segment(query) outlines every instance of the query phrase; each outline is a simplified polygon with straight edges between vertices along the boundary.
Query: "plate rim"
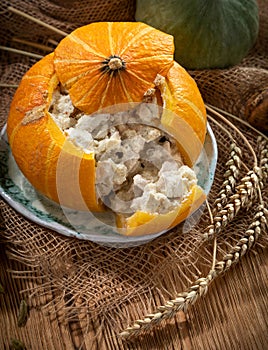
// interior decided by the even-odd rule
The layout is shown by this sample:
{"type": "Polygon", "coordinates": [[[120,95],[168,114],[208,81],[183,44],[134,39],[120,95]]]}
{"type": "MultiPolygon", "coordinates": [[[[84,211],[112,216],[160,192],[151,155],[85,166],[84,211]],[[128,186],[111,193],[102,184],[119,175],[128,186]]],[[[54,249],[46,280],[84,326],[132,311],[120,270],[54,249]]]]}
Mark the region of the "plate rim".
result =
{"type": "MultiPolygon", "coordinates": [[[[146,241],[150,241],[169,231],[170,230],[165,230],[158,233],[139,236],[126,236],[110,232],[116,235],[113,237],[109,236],[109,240],[107,243],[107,236],[103,235],[95,236],[95,238],[90,235],[79,232],[74,229],[68,227],[62,223],[59,223],[54,220],[52,221],[47,221],[42,219],[37,216],[21,203],[16,200],[9,194],[5,190],[0,183],[0,196],[15,210],[25,218],[40,226],[51,230],[68,237],[72,237],[83,240],[86,240],[97,243],[110,245],[111,244],[121,245],[127,244],[127,248],[132,243],[136,245],[145,243],[146,241]],[[120,241],[117,239],[120,238],[120,241]]],[[[207,129],[206,138],[208,134],[211,140],[212,148],[212,161],[210,165],[209,169],[212,174],[211,184],[209,189],[208,194],[211,188],[213,183],[217,164],[218,156],[218,150],[216,138],[210,125],[207,121],[207,129]]],[[[6,133],[7,124],[5,124],[2,129],[0,135],[0,141],[5,142],[8,149],[11,153],[10,147],[7,140],[4,140],[6,133]]],[[[55,204],[63,207],[56,203],[55,204]]],[[[24,175],[21,173],[23,177],[24,175]]],[[[194,213],[190,214],[193,215],[194,213]]]]}

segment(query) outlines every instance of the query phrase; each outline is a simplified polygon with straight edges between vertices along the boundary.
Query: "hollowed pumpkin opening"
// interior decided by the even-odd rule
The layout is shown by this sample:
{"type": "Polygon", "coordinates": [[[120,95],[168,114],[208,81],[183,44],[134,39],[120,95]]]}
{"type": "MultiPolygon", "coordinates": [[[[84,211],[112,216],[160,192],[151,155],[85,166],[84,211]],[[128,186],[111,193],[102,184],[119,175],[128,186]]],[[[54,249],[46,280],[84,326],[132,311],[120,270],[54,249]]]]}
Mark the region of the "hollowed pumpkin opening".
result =
{"type": "Polygon", "coordinates": [[[161,96],[157,87],[144,94],[144,101],[131,106],[127,105],[117,106],[118,112],[110,113],[103,111],[89,115],[75,108],[67,91],[59,87],[54,91],[49,111],[50,115],[58,126],[66,138],[86,154],[91,154],[95,161],[95,180],[97,200],[101,202],[110,210],[126,218],[139,211],[156,214],[165,214],[177,208],[189,193],[190,189],[197,184],[196,176],[193,170],[185,164],[178,147],[176,139],[166,132],[160,122],[163,115],[163,109],[157,104],[161,102],[161,96]]]}

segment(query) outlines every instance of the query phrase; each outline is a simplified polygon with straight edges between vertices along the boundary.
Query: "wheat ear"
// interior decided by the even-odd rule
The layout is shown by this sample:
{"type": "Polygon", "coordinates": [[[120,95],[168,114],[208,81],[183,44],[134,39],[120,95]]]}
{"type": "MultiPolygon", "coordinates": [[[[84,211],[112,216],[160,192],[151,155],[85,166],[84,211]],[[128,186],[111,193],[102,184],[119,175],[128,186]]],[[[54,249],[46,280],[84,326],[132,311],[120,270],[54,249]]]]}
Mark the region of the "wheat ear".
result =
{"type": "Polygon", "coordinates": [[[225,164],[227,169],[223,176],[225,180],[222,185],[219,193],[214,203],[215,207],[213,210],[214,215],[222,209],[227,204],[228,198],[232,195],[234,190],[240,174],[241,163],[241,157],[242,153],[241,149],[237,145],[234,139],[230,147],[230,157],[225,164]]]}
{"type": "Polygon", "coordinates": [[[260,155],[260,160],[259,165],[261,169],[263,177],[261,184],[260,183],[261,188],[263,188],[266,181],[267,181],[268,177],[268,143],[267,139],[266,139],[261,136],[259,136],[257,142],[258,148],[260,155]]]}
{"type": "Polygon", "coordinates": [[[127,339],[140,335],[142,332],[150,329],[164,320],[172,317],[180,310],[187,312],[188,307],[196,302],[199,298],[207,293],[209,285],[215,278],[224,273],[240,260],[243,255],[251,249],[258,239],[263,229],[267,229],[268,211],[261,205],[259,205],[253,221],[246,231],[243,237],[237,241],[237,242],[230,250],[227,254],[223,256],[222,260],[215,264],[206,277],[197,279],[192,286],[184,292],[178,294],[175,299],[170,300],[164,305],[158,307],[156,313],[147,314],[144,318],[135,321],[132,326],[127,327],[124,331],[119,334],[122,338],[127,339]]]}
{"type": "MultiPolygon", "coordinates": [[[[122,337],[122,338],[127,339],[131,337],[139,335],[142,331],[146,330],[168,318],[171,318],[175,313],[181,312],[186,313],[187,309],[189,305],[194,303],[199,297],[207,293],[209,283],[211,282],[214,277],[211,271],[215,270],[217,243],[215,237],[213,248],[212,264],[210,273],[204,278],[200,278],[186,291],[178,294],[176,298],[167,302],[166,304],[158,307],[156,312],[151,314],[147,314],[143,319],[136,320],[132,326],[128,327],[122,332],[118,335],[122,337]]],[[[206,199],[206,204],[211,222],[213,222],[213,216],[208,202],[206,199]]]]}
{"type": "Polygon", "coordinates": [[[259,182],[262,178],[261,173],[261,169],[258,167],[254,167],[254,169],[250,171],[241,179],[241,183],[235,187],[236,193],[230,196],[228,203],[214,216],[214,223],[209,225],[206,229],[202,237],[206,240],[210,240],[213,239],[214,235],[219,233],[222,228],[226,227],[229,222],[231,222],[241,209],[247,207],[251,206],[255,197],[257,196],[259,187],[259,182]]]}
{"type": "MultiPolygon", "coordinates": [[[[259,180],[262,180],[262,169],[258,167],[258,162],[256,154],[253,148],[241,131],[220,113],[209,106],[206,106],[209,112],[213,113],[216,117],[220,118],[223,122],[234,130],[243,140],[252,154],[254,163],[253,170],[248,171],[246,175],[241,180],[239,185],[235,185],[240,171],[235,171],[237,167],[233,167],[233,175],[231,171],[227,171],[227,176],[231,175],[229,184],[228,178],[223,184],[223,187],[216,201],[216,206],[218,203],[218,211],[215,207],[214,214],[214,222],[207,227],[203,235],[203,239],[210,240],[217,234],[237,215],[241,208],[243,208],[251,206],[254,198],[258,194],[259,188],[259,180]],[[223,207],[222,202],[226,203],[223,207]],[[228,197],[228,203],[226,202],[228,197]]],[[[220,123],[213,118],[212,116],[208,115],[209,118],[226,132],[232,140],[233,138],[229,131],[220,123]]],[[[241,165],[240,157],[239,159],[239,165],[241,165]]],[[[231,163],[235,162],[231,159],[231,163]]]]}
{"type": "Polygon", "coordinates": [[[211,236],[214,238],[214,243],[216,242],[215,230],[220,230],[221,227],[231,221],[242,207],[248,205],[252,206],[252,202],[257,194],[261,204],[258,206],[257,211],[252,222],[245,233],[222,259],[221,261],[214,263],[216,256],[216,245],[214,244],[213,261],[211,269],[207,276],[203,278],[199,278],[187,291],[178,294],[175,299],[169,301],[164,305],[158,307],[155,313],[148,314],[142,319],[135,321],[132,326],[126,328],[120,335],[122,338],[127,339],[137,336],[142,332],[147,330],[158,324],[165,319],[170,318],[179,311],[187,312],[188,307],[196,302],[198,298],[206,294],[210,283],[218,276],[226,272],[232,266],[237,263],[246,252],[250,250],[261,234],[262,230],[267,231],[268,210],[264,206],[261,193],[260,184],[268,178],[268,157],[267,144],[261,141],[260,158],[260,167],[257,166],[257,158],[254,151],[254,165],[253,170],[248,171],[247,175],[242,178],[239,185],[234,186],[235,192],[230,198],[231,203],[226,204],[224,208],[220,211],[220,215],[214,217],[209,209],[211,224],[210,226],[213,231],[211,236]]]}

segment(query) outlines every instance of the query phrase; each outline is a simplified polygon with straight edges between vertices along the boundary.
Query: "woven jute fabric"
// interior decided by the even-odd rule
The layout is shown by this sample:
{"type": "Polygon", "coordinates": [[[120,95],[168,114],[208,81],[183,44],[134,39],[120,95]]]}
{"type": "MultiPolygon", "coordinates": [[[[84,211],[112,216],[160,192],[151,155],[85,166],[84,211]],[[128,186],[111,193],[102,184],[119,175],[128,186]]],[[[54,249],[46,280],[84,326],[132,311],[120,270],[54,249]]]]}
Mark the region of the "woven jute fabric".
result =
{"type": "MultiPolygon", "coordinates": [[[[260,246],[267,247],[268,155],[268,141],[258,130],[267,131],[267,93],[268,82],[267,5],[267,1],[260,1],[260,33],[256,46],[238,66],[223,70],[189,71],[197,83],[206,103],[224,110],[208,109],[209,121],[217,141],[219,156],[213,185],[208,198],[208,205],[204,205],[198,213],[199,217],[189,231],[182,233],[181,226],[142,246],[122,249],[104,247],[91,242],[67,237],[33,223],[10,207],[4,200],[0,201],[1,217],[3,230],[2,237],[10,258],[20,262],[25,266],[24,271],[13,271],[13,276],[31,280],[32,287],[23,292],[30,306],[41,306],[50,313],[57,313],[63,322],[84,317],[87,327],[94,318],[106,322],[118,332],[133,324],[123,335],[138,334],[151,325],[155,325],[179,310],[185,310],[204,294],[212,281],[241,259],[243,255],[253,248],[258,252],[260,246]],[[248,121],[259,130],[254,129],[243,121],[248,121]],[[135,323],[134,316],[141,321],[135,323]],[[223,112],[234,114],[235,118],[223,112]]],[[[19,9],[67,33],[81,25],[98,20],[130,21],[135,19],[135,3],[131,1],[26,1],[14,0],[8,2],[4,0],[1,4],[0,24],[2,29],[0,37],[1,44],[43,55],[52,50],[60,39],[60,35],[10,11],[9,6],[19,9]]],[[[22,76],[38,59],[7,51],[1,51],[0,77],[1,88],[0,127],[5,124],[11,99],[22,76]]]]}

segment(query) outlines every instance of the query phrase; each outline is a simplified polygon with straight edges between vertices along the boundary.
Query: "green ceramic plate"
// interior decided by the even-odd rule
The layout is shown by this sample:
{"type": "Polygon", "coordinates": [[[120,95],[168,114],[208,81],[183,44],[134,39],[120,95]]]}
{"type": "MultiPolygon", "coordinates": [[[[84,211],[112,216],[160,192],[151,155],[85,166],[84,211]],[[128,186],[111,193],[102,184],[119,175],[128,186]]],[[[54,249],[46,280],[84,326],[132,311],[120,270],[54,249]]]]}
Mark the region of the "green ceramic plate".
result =
{"type": "MultiPolygon", "coordinates": [[[[17,166],[11,153],[6,134],[6,127],[4,127],[1,133],[0,140],[0,195],[7,201],[11,207],[30,220],[42,226],[53,230],[64,235],[92,241],[103,245],[119,247],[126,247],[140,245],[152,240],[166,232],[164,231],[151,235],[135,237],[128,237],[120,235],[113,230],[114,224],[114,217],[110,214],[104,213],[96,215],[89,212],[80,212],[61,207],[61,206],[49,200],[36,191],[23,175],[17,166]]],[[[216,140],[210,125],[208,125],[206,138],[203,150],[194,168],[197,174],[199,184],[208,195],[212,185],[217,162],[217,145],[216,140]]],[[[184,222],[184,231],[187,226],[184,222]]]]}

